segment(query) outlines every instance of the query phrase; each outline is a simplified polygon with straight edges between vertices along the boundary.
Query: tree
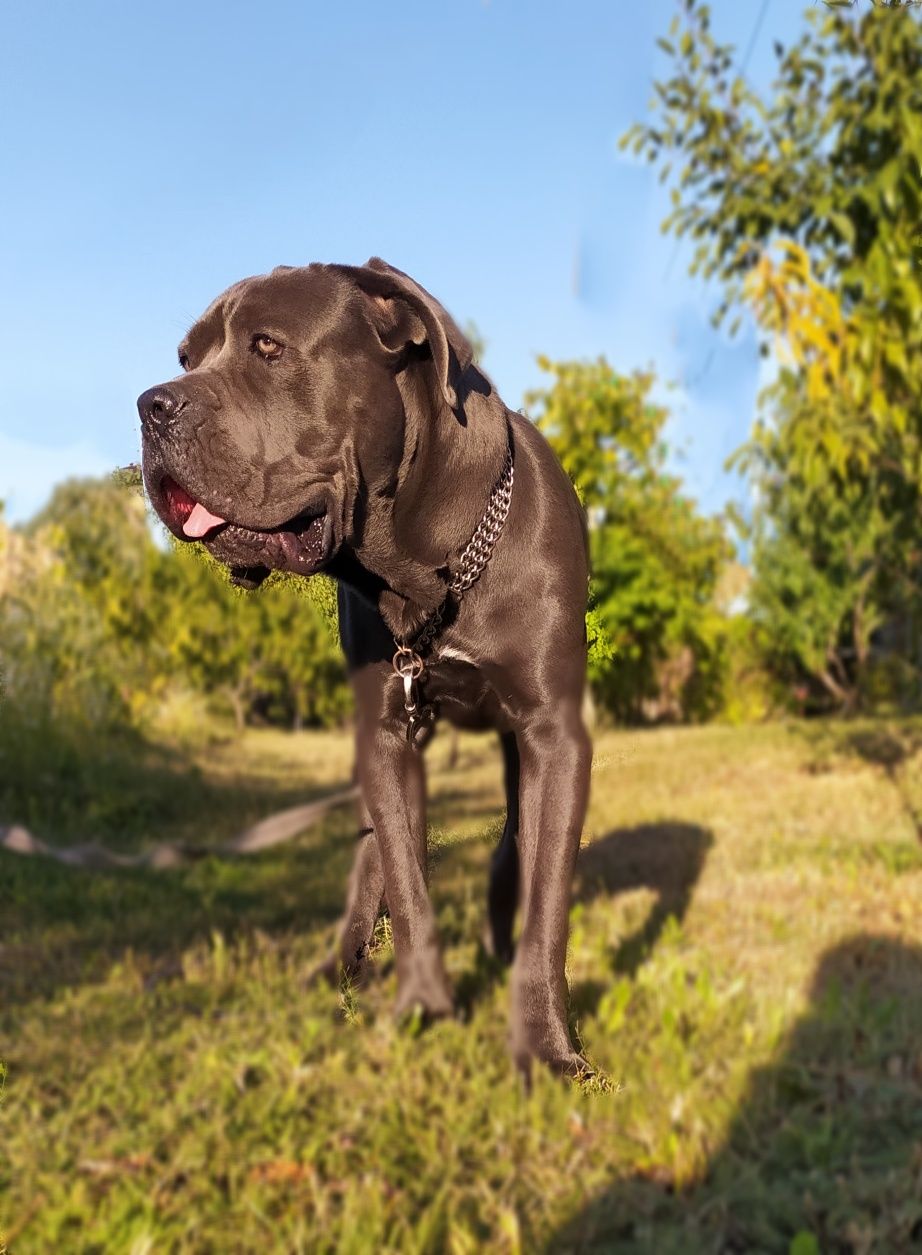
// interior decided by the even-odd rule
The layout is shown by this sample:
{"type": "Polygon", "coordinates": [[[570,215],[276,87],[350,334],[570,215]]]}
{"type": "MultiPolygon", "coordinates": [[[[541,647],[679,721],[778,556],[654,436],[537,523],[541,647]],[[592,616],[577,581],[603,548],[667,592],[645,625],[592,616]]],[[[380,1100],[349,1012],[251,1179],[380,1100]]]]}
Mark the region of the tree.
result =
{"type": "Polygon", "coordinates": [[[814,485],[810,488],[785,465],[786,452],[783,443],[777,443],[778,475],[772,479],[767,458],[759,481],[764,498],[754,520],[752,554],[755,575],[750,598],[750,613],[765,629],[774,669],[798,686],[814,678],[832,702],[849,713],[859,704],[870,656],[873,635],[899,603],[899,586],[891,584],[886,559],[891,533],[891,522],[876,502],[856,485],[845,485],[821,494],[814,485]]]}
{"type": "Polygon", "coordinates": [[[640,372],[622,377],[606,361],[558,363],[539,357],[539,364],[554,377],[550,387],[532,392],[526,402],[538,408],[537,422],[568,472],[587,511],[590,527],[592,594],[588,626],[593,646],[589,674],[597,697],[616,717],[629,722],[656,715],[700,716],[715,708],[719,693],[713,648],[718,617],[713,604],[713,588],[730,552],[721,521],[702,517],[677,480],[665,472],[667,449],[662,434],[668,411],[650,399],[654,376],[640,372]]]}
{"type": "Polygon", "coordinates": [[[257,717],[267,722],[299,726],[340,722],[349,706],[344,667],[335,632],[335,600],[331,606],[331,581],[318,576],[309,581],[274,572],[256,592],[244,592],[231,584],[226,569],[199,549],[177,544],[161,557],[159,584],[164,607],[158,636],[171,661],[170,672],[201,693],[223,694],[232,709],[238,729],[257,717]]]}
{"type": "Polygon", "coordinates": [[[264,665],[260,679],[266,695],[277,703],[277,716],[282,717],[296,730],[307,724],[328,726],[342,722],[350,706],[348,691],[343,682],[343,660],[335,632],[336,598],[334,582],[327,577],[312,577],[311,583],[322,580],[321,590],[308,597],[306,582],[292,576],[275,576],[261,593],[260,607],[264,638],[264,665]],[[326,591],[327,614],[318,613],[318,601],[326,591]]]}
{"type": "Polygon", "coordinates": [[[50,503],[25,529],[12,532],[14,554],[18,552],[17,572],[0,604],[0,636],[10,698],[31,708],[93,726],[113,725],[127,720],[133,693],[151,677],[144,648],[152,633],[151,598],[144,591],[149,584],[151,543],[142,505],[107,481],[70,481],[56,490],[50,503]]]}
{"type": "Polygon", "coordinates": [[[336,615],[328,581],[306,583],[274,574],[258,592],[249,595],[231,586],[226,570],[197,548],[172,543],[163,549],[154,544],[141,496],[110,480],[85,480],[59,485],[46,509],[19,532],[0,527],[0,665],[7,700],[49,718],[62,718],[95,728],[138,726],[169,692],[191,691],[209,699],[222,694],[233,709],[238,727],[255,718],[286,723],[327,723],[341,719],[348,701],[344,670],[330,618],[336,615]]]}
{"type": "Polygon", "coordinates": [[[777,380],[763,395],[761,419],[735,461],[751,475],[758,493],[754,522],[757,578],[753,601],[781,647],[845,707],[854,706],[870,655],[871,634],[886,619],[910,614],[919,599],[919,510],[922,482],[922,254],[919,248],[922,197],[922,28],[917,14],[904,5],[845,11],[808,10],[808,29],[790,50],[776,44],[778,76],[770,98],[762,100],[733,69],[734,51],[712,39],[707,7],[688,0],[661,46],[674,58],[674,74],[656,87],[658,117],[634,128],[622,139],[654,161],[664,159],[660,177],[668,179],[679,162],[672,192],[673,210],[663,227],[698,241],[691,268],[723,286],[717,322],[731,310],[754,313],[765,354],[774,346],[781,362],[777,380]]]}

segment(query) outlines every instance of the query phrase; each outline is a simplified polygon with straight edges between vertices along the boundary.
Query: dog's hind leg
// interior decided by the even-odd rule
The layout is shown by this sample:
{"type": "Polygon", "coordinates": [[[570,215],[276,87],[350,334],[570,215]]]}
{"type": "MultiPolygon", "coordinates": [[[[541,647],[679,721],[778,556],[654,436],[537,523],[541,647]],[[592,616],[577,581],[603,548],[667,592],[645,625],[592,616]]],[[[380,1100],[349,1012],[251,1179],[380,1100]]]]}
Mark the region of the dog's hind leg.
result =
{"type": "Polygon", "coordinates": [[[519,757],[514,733],[509,732],[500,736],[503,755],[506,799],[506,818],[502,835],[491,861],[488,897],[489,923],[487,938],[487,947],[494,957],[506,964],[511,964],[514,953],[513,930],[519,892],[519,863],[518,844],[519,810],[519,757]]]}

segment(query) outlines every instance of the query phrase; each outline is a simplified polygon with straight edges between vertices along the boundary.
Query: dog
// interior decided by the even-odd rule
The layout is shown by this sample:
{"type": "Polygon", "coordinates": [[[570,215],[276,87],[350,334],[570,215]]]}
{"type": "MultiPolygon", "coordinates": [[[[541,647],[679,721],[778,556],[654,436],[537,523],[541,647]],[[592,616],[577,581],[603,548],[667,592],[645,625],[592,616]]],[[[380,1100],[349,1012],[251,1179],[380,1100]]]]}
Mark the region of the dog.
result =
{"type": "Polygon", "coordinates": [[[444,1017],[454,1008],[428,892],[423,745],[437,716],[461,727],[497,730],[503,755],[507,805],[504,832],[492,857],[488,897],[488,943],[494,955],[511,966],[510,1046],[517,1067],[528,1078],[534,1060],[571,1077],[589,1069],[568,1036],[565,964],[571,887],[588,796],[592,748],[582,718],[587,650],[588,547],[585,514],[571,483],[544,437],[527,418],[508,409],[472,358],[471,345],[441,304],[403,272],[374,257],[364,266],[324,264],[283,268],[236,283],[213,302],[179,345],[180,375],[140,396],[144,483],[153,508],[176,538],[201,542],[241,586],[255,589],[273,568],[310,576],[322,570],[337,579],[340,633],[355,699],[360,838],[338,933],[336,962],[353,977],[361,971],[376,920],[385,906],[391,916],[398,983],[397,1013],[444,1017]]]}

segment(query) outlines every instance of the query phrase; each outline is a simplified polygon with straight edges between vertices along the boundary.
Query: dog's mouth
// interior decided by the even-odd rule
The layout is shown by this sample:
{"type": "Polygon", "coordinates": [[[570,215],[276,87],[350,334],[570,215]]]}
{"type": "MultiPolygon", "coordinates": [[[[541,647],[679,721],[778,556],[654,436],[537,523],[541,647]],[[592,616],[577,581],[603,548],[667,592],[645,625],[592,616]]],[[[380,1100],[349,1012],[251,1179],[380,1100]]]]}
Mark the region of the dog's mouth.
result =
{"type": "Polygon", "coordinates": [[[200,540],[216,558],[235,568],[281,569],[307,575],[315,573],[329,557],[332,549],[332,531],[330,515],[326,509],[306,510],[279,526],[265,529],[247,527],[215,514],[193,497],[170,476],[166,474],[159,483],[160,495],[167,524],[178,537],[190,541],[200,540]]]}
{"type": "Polygon", "coordinates": [[[203,505],[197,501],[171,477],[167,475],[161,481],[161,491],[171,525],[179,530],[187,539],[202,539],[219,527],[228,527],[228,520],[213,514],[203,505]]]}

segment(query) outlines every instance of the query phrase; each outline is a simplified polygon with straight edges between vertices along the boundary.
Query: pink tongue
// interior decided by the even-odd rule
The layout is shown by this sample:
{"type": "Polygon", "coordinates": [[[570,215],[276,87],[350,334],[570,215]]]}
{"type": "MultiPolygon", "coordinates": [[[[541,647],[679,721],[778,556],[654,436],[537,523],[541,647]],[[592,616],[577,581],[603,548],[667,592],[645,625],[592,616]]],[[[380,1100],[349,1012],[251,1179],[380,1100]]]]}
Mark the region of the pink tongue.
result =
{"type": "Polygon", "coordinates": [[[197,502],[183,525],[183,533],[190,538],[199,538],[207,534],[211,529],[226,522],[226,520],[209,512],[203,505],[197,502]]]}

